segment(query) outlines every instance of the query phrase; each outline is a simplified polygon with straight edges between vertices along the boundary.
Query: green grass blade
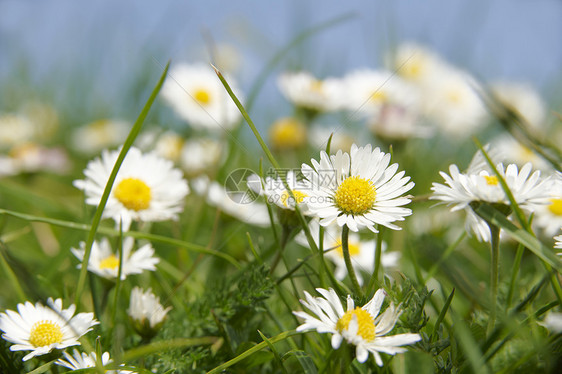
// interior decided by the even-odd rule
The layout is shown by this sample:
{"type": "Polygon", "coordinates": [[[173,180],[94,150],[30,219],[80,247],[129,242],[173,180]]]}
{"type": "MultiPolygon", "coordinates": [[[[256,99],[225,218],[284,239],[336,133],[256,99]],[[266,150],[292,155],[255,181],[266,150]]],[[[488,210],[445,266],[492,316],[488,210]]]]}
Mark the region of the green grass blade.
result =
{"type": "Polygon", "coordinates": [[[169,64],[168,62],[158,82],[134,124],[127,138],[124,143],[113,168],[93,218],[91,228],[88,235],[85,247],[85,251],[82,262],[83,265],[80,272],[75,294],[74,303],[79,310],[79,305],[80,297],[84,288],[86,278],[88,270],[87,266],[91,252],[96,233],[101,220],[102,214],[108,199],[114,182],[120,167],[123,162],[128,151],[131,147],[134,141],[140,132],[143,123],[147,116],[149,111],[161,88],[167,75],[169,64]]]}
{"type": "Polygon", "coordinates": [[[269,348],[272,352],[273,353],[275,358],[278,362],[283,372],[287,374],[288,373],[279,354],[279,353],[275,347],[267,337],[259,330],[258,331],[258,332],[263,341],[267,344],[269,348]]]}

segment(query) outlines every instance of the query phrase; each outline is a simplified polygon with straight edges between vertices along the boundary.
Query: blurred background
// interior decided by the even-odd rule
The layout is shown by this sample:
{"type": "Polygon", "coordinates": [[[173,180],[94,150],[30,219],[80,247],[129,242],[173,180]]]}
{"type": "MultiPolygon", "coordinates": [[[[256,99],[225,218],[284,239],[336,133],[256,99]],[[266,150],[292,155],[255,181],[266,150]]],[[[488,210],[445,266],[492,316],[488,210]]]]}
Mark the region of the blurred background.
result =
{"type": "Polygon", "coordinates": [[[276,86],[276,75],[287,68],[304,68],[320,76],[341,75],[354,68],[381,66],[384,51],[399,42],[415,41],[435,50],[452,63],[467,70],[480,80],[513,80],[531,83],[549,102],[560,97],[562,76],[562,2],[557,0],[482,0],[409,2],[405,1],[284,1],[280,2],[250,1],[177,1],[141,2],[132,0],[112,1],[40,1],[0,0],[0,111],[14,111],[23,100],[36,99],[52,104],[66,121],[82,123],[101,117],[119,117],[134,118],[167,61],[210,61],[210,46],[220,47],[237,79],[242,90],[247,90],[272,58],[300,34],[332,20],[330,25],[307,38],[279,60],[265,82],[252,113],[256,122],[266,118],[269,112],[278,110],[280,95],[276,86]]]}

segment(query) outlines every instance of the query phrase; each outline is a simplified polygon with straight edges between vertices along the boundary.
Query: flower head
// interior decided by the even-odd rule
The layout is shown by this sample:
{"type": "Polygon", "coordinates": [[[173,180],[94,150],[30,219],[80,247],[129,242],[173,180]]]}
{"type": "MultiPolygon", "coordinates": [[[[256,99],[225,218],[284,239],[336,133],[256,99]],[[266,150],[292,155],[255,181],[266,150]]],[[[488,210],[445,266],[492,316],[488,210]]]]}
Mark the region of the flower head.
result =
{"type": "Polygon", "coordinates": [[[136,331],[143,335],[153,335],[165,319],[171,307],[164,308],[160,303],[160,299],[154,295],[149,288],[145,293],[140,287],[134,287],[131,293],[129,309],[127,311],[133,322],[136,331]]]}
{"type": "Polygon", "coordinates": [[[268,176],[263,180],[258,176],[254,174],[248,178],[248,186],[254,191],[258,193],[262,193],[270,204],[274,204],[283,209],[294,210],[297,204],[306,215],[307,210],[306,205],[308,197],[308,190],[310,187],[306,181],[298,180],[297,175],[293,170],[288,170],[285,174],[284,178],[294,196],[291,196],[286,188],[283,180],[279,177],[273,178],[268,176]]]}
{"type": "Polygon", "coordinates": [[[371,144],[364,147],[358,147],[354,144],[351,148],[350,154],[339,151],[334,155],[328,156],[325,152],[321,152],[320,161],[311,160],[312,166],[303,163],[301,171],[310,184],[309,190],[310,196],[307,205],[311,212],[321,218],[320,224],[325,226],[335,221],[340,226],[347,225],[353,232],[364,226],[377,233],[374,224],[380,224],[393,229],[401,229],[391,222],[404,220],[404,217],[411,214],[411,210],[402,207],[410,202],[410,198],[400,196],[414,187],[409,177],[405,177],[403,171],[397,173],[398,164],[389,165],[390,161],[390,154],[386,154],[378,148],[372,149],[371,144]]]}
{"type": "MultiPolygon", "coordinates": [[[[159,262],[159,258],[154,256],[154,250],[150,244],[146,244],[133,252],[134,240],[132,237],[126,237],[123,242],[123,260],[121,276],[121,281],[131,274],[140,274],[145,270],[156,271],[155,265],[159,262]]],[[[92,248],[88,265],[88,270],[104,278],[111,279],[117,278],[119,267],[119,253],[113,253],[108,238],[103,238],[100,242],[94,241],[92,248]]],[[[80,260],[83,259],[85,251],[85,242],[80,242],[80,249],[71,248],[71,252],[80,260]]]]}
{"type": "MultiPolygon", "coordinates": [[[[510,203],[500,183],[497,175],[490,171],[480,163],[474,161],[480,158],[478,151],[473,160],[472,165],[466,173],[461,173],[456,165],[452,164],[449,168],[450,175],[440,171],[440,173],[446,184],[434,183],[432,188],[433,194],[430,199],[440,200],[452,206],[451,211],[467,210],[467,224],[480,240],[490,241],[490,234],[485,222],[471,210],[470,203],[481,201],[508,206],[510,203]]],[[[505,181],[515,200],[520,207],[529,211],[534,211],[548,196],[548,188],[549,182],[540,178],[540,170],[531,174],[532,166],[529,162],[520,169],[514,164],[510,164],[505,168],[501,162],[495,166],[499,174],[505,181]]]]}
{"type": "Polygon", "coordinates": [[[55,349],[63,349],[70,346],[80,345],[79,338],[91,330],[93,326],[99,323],[94,318],[93,313],[80,313],[74,316],[76,306],[72,305],[66,309],[62,309],[62,300],[49,298],[46,307],[39,302],[34,305],[29,302],[17,306],[18,312],[10,310],[0,314],[0,329],[5,333],[1,336],[6,340],[14,344],[9,349],[13,351],[29,350],[33,351],[23,357],[24,361],[36,356],[46,354],[55,349]]]}
{"type": "Polygon", "coordinates": [[[284,117],[274,122],[269,129],[269,135],[270,143],[275,150],[286,150],[297,149],[306,144],[307,138],[307,131],[305,125],[296,118],[292,117],[284,117]]]}
{"type": "MultiPolygon", "coordinates": [[[[59,359],[54,363],[72,370],[76,370],[88,368],[92,368],[96,367],[97,357],[95,352],[91,352],[90,354],[84,353],[80,353],[77,349],[73,349],[73,356],[66,352],[62,352],[66,360],[62,359],[59,359]]],[[[111,363],[112,361],[108,352],[103,352],[100,363],[105,366],[111,363]]],[[[107,374],[135,374],[134,372],[127,370],[110,370],[104,372],[107,374]]]]}
{"type": "Polygon", "coordinates": [[[550,184],[547,189],[548,195],[544,201],[544,204],[538,205],[535,214],[534,224],[542,229],[546,235],[551,236],[557,233],[562,226],[562,172],[555,172],[550,179],[550,184]]]}
{"type": "Polygon", "coordinates": [[[323,80],[319,80],[309,73],[302,71],[303,72],[290,73],[288,72],[281,75],[278,80],[278,84],[281,91],[287,99],[295,105],[303,108],[319,112],[326,112],[339,110],[341,106],[341,98],[342,92],[341,81],[334,78],[330,78],[323,80]]]}
{"type": "Polygon", "coordinates": [[[415,343],[421,339],[419,334],[408,333],[389,336],[385,336],[393,329],[401,313],[398,307],[395,307],[393,303],[381,314],[381,308],[386,294],[384,290],[379,289],[368,303],[362,307],[356,307],[350,295],[347,296],[347,306],[345,312],[337,294],[333,289],[327,290],[317,287],[317,291],[324,297],[313,297],[305,291],[306,300],[301,300],[302,304],[316,315],[314,316],[302,311],[292,312],[297,316],[304,319],[304,323],[298,327],[296,331],[304,331],[315,330],[320,333],[333,333],[331,340],[332,347],[338,350],[343,340],[356,346],[356,356],[358,361],[362,363],[368,359],[369,351],[374,357],[377,364],[382,367],[383,363],[379,352],[393,355],[407,351],[401,346],[415,343]]]}
{"type": "MultiPolygon", "coordinates": [[[[132,147],[127,154],[113,184],[112,189],[103,213],[103,218],[113,218],[117,224],[122,221],[123,229],[127,232],[133,220],[146,222],[176,219],[183,208],[184,197],[190,192],[187,183],[183,178],[181,171],[173,167],[173,163],[152,153],[143,154],[139,149],[132,147]]],[[[101,157],[89,162],[84,172],[87,179],[74,181],[74,186],[85,192],[87,204],[98,206],[106,184],[120,151],[103,151],[101,157]]]]}
{"type": "MultiPolygon", "coordinates": [[[[166,80],[161,92],[163,99],[175,110],[177,114],[189,123],[193,128],[212,130],[231,129],[239,120],[241,116],[239,111],[232,101],[214,72],[210,67],[203,64],[180,64],[173,67],[169,73],[171,79],[166,80]]],[[[241,95],[237,92],[236,82],[228,77],[229,84],[239,99],[241,95]]]]}

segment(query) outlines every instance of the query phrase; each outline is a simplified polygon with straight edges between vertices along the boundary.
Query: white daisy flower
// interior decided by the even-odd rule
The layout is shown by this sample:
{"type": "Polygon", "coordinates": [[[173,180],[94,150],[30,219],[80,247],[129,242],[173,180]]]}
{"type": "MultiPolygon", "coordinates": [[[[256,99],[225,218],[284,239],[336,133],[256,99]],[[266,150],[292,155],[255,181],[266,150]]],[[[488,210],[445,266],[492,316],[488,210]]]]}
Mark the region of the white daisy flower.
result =
{"type": "Polygon", "coordinates": [[[10,148],[17,145],[28,142],[34,139],[35,135],[35,127],[31,121],[25,116],[18,114],[2,114],[0,117],[0,148],[10,148]]]}
{"type": "Polygon", "coordinates": [[[350,73],[344,77],[343,82],[346,94],[344,104],[344,108],[355,113],[360,113],[367,116],[379,115],[383,108],[387,105],[399,105],[405,107],[416,107],[419,101],[418,92],[415,86],[390,71],[384,70],[361,69],[350,73]]]}
{"type": "Polygon", "coordinates": [[[0,176],[5,176],[14,175],[22,173],[51,172],[59,174],[63,174],[69,171],[70,165],[70,161],[65,149],[60,147],[56,148],[47,148],[34,142],[27,142],[15,146],[10,150],[8,155],[0,155],[0,176]]]}
{"type": "Polygon", "coordinates": [[[278,80],[278,86],[285,97],[293,104],[300,107],[320,112],[327,112],[339,110],[341,108],[342,90],[342,84],[340,80],[335,78],[330,78],[322,80],[317,79],[312,74],[302,71],[300,72],[287,72],[281,75],[278,80]]]}
{"type": "Polygon", "coordinates": [[[305,125],[295,117],[285,117],[277,120],[271,125],[268,131],[271,147],[276,150],[291,150],[300,148],[307,143],[307,130],[305,125]]]}
{"type": "Polygon", "coordinates": [[[81,126],[74,129],[71,135],[71,144],[73,149],[84,154],[96,154],[103,149],[117,146],[123,143],[127,137],[132,127],[132,123],[117,119],[101,119],[81,126]]]}
{"type": "Polygon", "coordinates": [[[310,185],[304,180],[297,180],[297,174],[292,170],[280,170],[285,172],[284,177],[288,185],[294,196],[295,197],[291,197],[280,176],[274,178],[267,176],[264,181],[256,174],[251,175],[248,179],[248,186],[255,192],[265,196],[269,204],[274,204],[283,209],[294,210],[297,203],[303,214],[307,214],[307,204],[308,195],[306,191],[310,189],[310,185]]]}
{"type": "Polygon", "coordinates": [[[552,166],[544,159],[530,149],[520,143],[509,134],[503,133],[491,141],[492,148],[499,150],[498,151],[505,159],[507,161],[521,166],[526,163],[531,162],[534,168],[542,170],[551,170],[552,166]]]}
{"type": "Polygon", "coordinates": [[[505,81],[492,83],[491,90],[498,100],[515,111],[525,119],[530,126],[536,131],[544,124],[546,117],[546,111],[545,104],[537,91],[531,86],[527,84],[516,82],[509,82],[505,81]]]}
{"type": "MultiPolygon", "coordinates": [[[[168,78],[162,87],[161,94],[163,98],[175,111],[181,117],[196,129],[219,130],[227,130],[233,128],[241,118],[241,114],[211,67],[200,62],[199,64],[178,64],[170,69],[168,78]]],[[[242,102],[242,99],[235,82],[232,78],[228,77],[227,80],[234,93],[242,102]]]]}
{"type": "Polygon", "coordinates": [[[399,307],[395,307],[393,303],[380,315],[381,309],[386,292],[380,288],[368,303],[362,307],[355,307],[354,302],[350,295],[347,296],[347,307],[345,312],[337,294],[333,289],[327,290],[318,287],[316,290],[324,297],[313,297],[305,291],[306,300],[300,300],[303,305],[315,314],[314,316],[302,311],[292,312],[297,316],[304,319],[304,323],[298,327],[296,331],[303,331],[316,330],[320,333],[333,333],[331,340],[332,347],[338,350],[343,340],[356,346],[356,356],[359,363],[364,363],[368,358],[369,352],[373,355],[378,366],[384,365],[379,352],[395,355],[407,351],[401,346],[412,344],[421,340],[420,334],[407,333],[389,336],[385,336],[393,329],[401,313],[399,307]]]}
{"type": "Polygon", "coordinates": [[[533,223],[536,226],[542,229],[546,236],[552,236],[558,232],[562,226],[562,173],[557,171],[549,179],[550,183],[548,189],[548,194],[543,204],[537,206],[533,223]]]}
{"type": "MultiPolygon", "coordinates": [[[[446,184],[434,183],[432,188],[433,194],[430,199],[440,200],[452,206],[451,211],[463,210],[467,211],[467,225],[477,236],[479,240],[490,241],[490,233],[486,222],[475,214],[470,207],[471,202],[481,201],[509,205],[510,203],[501,186],[496,175],[487,170],[476,167],[471,167],[467,173],[461,173],[456,165],[452,164],[449,168],[450,175],[440,172],[446,184]]],[[[515,164],[509,164],[506,169],[500,162],[495,168],[505,181],[515,200],[521,208],[531,212],[536,210],[548,195],[548,187],[550,182],[540,178],[540,170],[531,174],[532,167],[530,163],[526,164],[519,170],[515,164]]]]}
{"type": "Polygon", "coordinates": [[[319,224],[326,226],[335,221],[340,226],[347,225],[351,231],[357,231],[364,226],[377,233],[374,224],[380,224],[393,229],[401,229],[391,222],[404,220],[404,217],[411,214],[411,210],[401,206],[409,203],[410,199],[401,195],[413,188],[414,183],[409,181],[411,177],[404,177],[404,171],[397,173],[398,164],[389,165],[390,161],[390,154],[386,154],[378,148],[372,149],[371,144],[364,147],[358,147],[354,144],[351,148],[350,154],[339,151],[334,155],[329,156],[322,150],[319,162],[311,159],[312,167],[303,163],[301,170],[306,179],[311,183],[307,205],[310,211],[321,219],[319,224]]]}
{"type": "MultiPolygon", "coordinates": [[[[359,235],[355,233],[350,233],[348,237],[348,248],[352,264],[355,269],[359,269],[370,275],[373,271],[375,266],[375,257],[376,241],[372,240],[366,241],[361,239],[359,235]]],[[[329,259],[335,264],[336,268],[334,274],[336,278],[341,281],[346,277],[348,273],[343,254],[341,243],[341,227],[332,224],[326,227],[323,236],[323,248],[325,253],[325,257],[329,259]]],[[[382,249],[381,264],[383,268],[396,267],[400,256],[400,252],[386,252],[387,244],[382,241],[382,249]]],[[[318,246],[319,230],[320,226],[317,220],[310,220],[309,227],[312,236],[318,246]]],[[[305,247],[309,247],[305,234],[301,232],[295,237],[295,241],[305,247]]],[[[355,271],[359,285],[363,285],[363,279],[361,272],[355,271]]]]}
{"type": "MultiPolygon", "coordinates": [[[[104,218],[113,218],[117,225],[122,221],[124,232],[128,230],[132,221],[150,222],[154,221],[175,220],[183,209],[184,198],[189,192],[188,184],[183,178],[181,171],[173,167],[173,163],[152,153],[143,154],[138,148],[131,147],[120,168],[115,180],[103,214],[104,218]]],[[[74,181],[73,185],[85,192],[87,204],[97,206],[100,201],[106,184],[120,151],[103,151],[101,157],[89,162],[84,172],[86,179],[74,181]]]]}
{"type": "Polygon", "coordinates": [[[70,346],[80,345],[79,338],[91,330],[93,326],[100,323],[94,319],[93,313],[80,313],[74,316],[76,306],[72,305],[66,309],[62,309],[62,299],[55,299],[49,298],[47,302],[48,306],[43,306],[39,301],[34,305],[29,302],[17,306],[18,312],[10,310],[0,314],[0,329],[5,333],[1,336],[6,340],[15,344],[10,347],[10,351],[32,350],[22,359],[26,361],[33,357],[49,353],[54,349],[63,349],[70,346]]]}
{"type": "Polygon", "coordinates": [[[549,330],[554,333],[562,333],[562,313],[553,312],[549,312],[546,316],[544,320],[541,324],[542,325],[549,330]]]}
{"type": "Polygon", "coordinates": [[[402,44],[390,55],[387,58],[393,71],[396,71],[398,75],[407,80],[421,86],[432,82],[437,77],[442,74],[443,70],[447,68],[448,64],[438,55],[426,48],[414,43],[409,42],[402,44]]]}
{"type": "Polygon", "coordinates": [[[202,176],[192,180],[192,185],[195,192],[200,195],[204,196],[208,204],[216,207],[225,213],[243,222],[260,227],[270,227],[270,220],[268,211],[266,205],[256,202],[249,195],[249,191],[231,191],[232,193],[227,192],[224,186],[214,181],[210,181],[207,176],[202,176]]]}
{"type": "Polygon", "coordinates": [[[147,332],[151,333],[155,332],[165,319],[167,314],[172,308],[170,307],[164,308],[160,303],[160,299],[152,293],[151,289],[148,289],[145,293],[140,287],[134,287],[131,293],[129,309],[127,311],[128,314],[134,322],[135,328],[138,332],[143,334],[149,330],[151,330],[147,332]]]}
{"type": "Polygon", "coordinates": [[[423,105],[425,115],[437,125],[442,130],[451,135],[462,137],[472,134],[482,126],[487,121],[488,115],[487,109],[475,89],[477,82],[467,73],[451,67],[447,69],[436,79],[428,87],[424,87],[422,97],[424,100],[423,105]]]}
{"type": "MultiPolygon", "coordinates": [[[[90,354],[84,353],[80,353],[77,349],[73,349],[73,356],[66,352],[63,352],[64,357],[66,360],[62,359],[62,358],[55,361],[55,364],[65,367],[72,370],[72,371],[82,369],[88,368],[92,368],[96,367],[97,356],[95,352],[91,352],[90,354]]],[[[112,362],[112,361],[108,352],[103,352],[101,359],[101,363],[104,367],[112,362]]],[[[103,372],[107,374],[134,374],[136,373],[128,370],[108,370],[103,372]]]]}
{"type": "MultiPolygon", "coordinates": [[[[123,281],[128,275],[135,274],[139,274],[146,270],[152,271],[156,270],[155,265],[159,262],[159,258],[154,256],[154,250],[150,243],[144,245],[133,252],[134,240],[131,236],[123,239],[123,260],[121,278],[123,281]]],[[[119,265],[119,251],[114,252],[108,239],[104,237],[100,242],[94,241],[91,251],[88,266],[88,270],[104,278],[111,279],[116,279],[118,275],[119,265]]],[[[72,253],[81,261],[83,260],[85,251],[85,242],[80,242],[80,249],[71,248],[72,253]]],[[[81,268],[81,263],[77,268],[81,268]]]]}
{"type": "Polygon", "coordinates": [[[225,145],[219,141],[209,138],[194,138],[185,141],[181,150],[180,161],[180,165],[188,177],[196,176],[217,168],[225,150],[225,145]]]}

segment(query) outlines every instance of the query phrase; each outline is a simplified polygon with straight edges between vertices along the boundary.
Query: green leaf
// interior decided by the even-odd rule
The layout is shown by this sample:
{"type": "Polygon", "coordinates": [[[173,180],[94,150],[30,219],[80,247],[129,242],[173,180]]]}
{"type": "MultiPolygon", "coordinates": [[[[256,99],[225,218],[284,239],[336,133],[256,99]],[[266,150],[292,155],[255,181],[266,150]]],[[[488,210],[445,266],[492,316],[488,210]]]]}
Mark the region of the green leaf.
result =
{"type": "Polygon", "coordinates": [[[283,358],[285,360],[291,357],[295,357],[297,359],[303,370],[303,373],[308,374],[317,374],[318,372],[316,367],[314,363],[309,354],[304,351],[300,350],[292,350],[287,352],[283,358]]]}

